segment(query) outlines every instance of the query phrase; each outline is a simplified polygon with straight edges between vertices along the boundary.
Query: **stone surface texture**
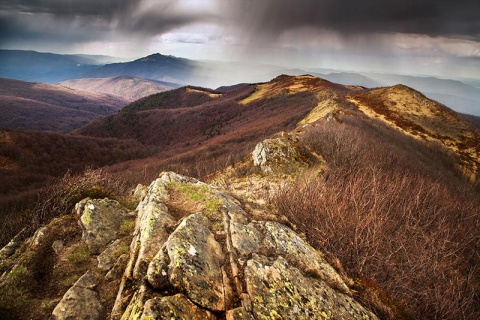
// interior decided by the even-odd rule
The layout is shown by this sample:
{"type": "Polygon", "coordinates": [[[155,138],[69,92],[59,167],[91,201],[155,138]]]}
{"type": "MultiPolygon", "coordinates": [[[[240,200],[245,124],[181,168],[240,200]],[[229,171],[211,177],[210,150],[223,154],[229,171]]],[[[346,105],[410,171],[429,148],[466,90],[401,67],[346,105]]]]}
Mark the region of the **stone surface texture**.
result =
{"type": "MultiPolygon", "coordinates": [[[[351,280],[331,266],[322,252],[317,251],[291,229],[274,219],[268,221],[246,210],[241,201],[217,187],[171,172],[164,172],[144,190],[134,213],[136,217],[134,232],[121,232],[121,227],[126,218],[131,226],[132,213],[115,201],[107,199],[84,199],[76,205],[77,216],[72,217],[70,226],[76,230],[77,235],[57,234],[51,236],[53,228],[48,225],[39,230],[29,241],[31,250],[51,250],[52,263],[58,263],[83,275],[70,287],[51,300],[52,319],[226,319],[230,320],[257,319],[378,319],[375,315],[355,300],[349,287],[351,280]],[[74,260],[79,261],[79,266],[72,265],[74,260]]],[[[65,270],[54,270],[52,274],[59,274],[65,270]]],[[[265,216],[273,216],[270,212],[265,211],[265,216]]]]}

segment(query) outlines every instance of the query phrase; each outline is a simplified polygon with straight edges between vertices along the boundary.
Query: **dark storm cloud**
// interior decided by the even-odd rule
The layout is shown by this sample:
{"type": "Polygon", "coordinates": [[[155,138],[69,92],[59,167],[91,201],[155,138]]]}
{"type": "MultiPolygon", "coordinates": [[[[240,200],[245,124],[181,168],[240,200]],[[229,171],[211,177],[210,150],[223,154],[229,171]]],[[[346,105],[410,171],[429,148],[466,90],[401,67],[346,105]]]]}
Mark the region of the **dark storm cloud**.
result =
{"type": "Polygon", "coordinates": [[[266,35],[274,35],[290,29],[302,27],[325,28],[337,31],[346,34],[394,32],[424,34],[436,36],[462,36],[480,40],[480,0],[462,0],[458,1],[444,0],[361,0],[354,1],[348,0],[250,0],[234,1],[227,1],[225,10],[229,10],[233,18],[245,28],[266,35]]]}
{"type": "Polygon", "coordinates": [[[0,0],[0,45],[15,40],[31,40],[32,38],[45,39],[51,38],[52,41],[60,41],[65,34],[66,41],[74,42],[125,36],[126,37],[133,35],[146,38],[186,25],[196,22],[211,19],[212,15],[205,12],[190,12],[184,8],[178,9],[179,1],[173,0],[64,0],[45,0],[41,1],[35,0],[0,0]]]}
{"type": "Polygon", "coordinates": [[[36,0],[2,0],[0,3],[0,10],[11,11],[17,11],[27,13],[47,13],[59,17],[82,16],[95,16],[110,17],[121,12],[125,12],[132,9],[138,1],[130,0],[55,0],[44,0],[40,1],[36,0]]]}
{"type": "Polygon", "coordinates": [[[97,28],[106,27],[118,33],[135,34],[147,37],[167,32],[173,29],[197,22],[216,22],[248,34],[250,39],[271,37],[292,29],[303,27],[327,29],[339,32],[345,35],[392,32],[450,36],[459,36],[476,40],[480,40],[480,1],[476,0],[360,0],[354,1],[346,0],[213,0],[221,8],[216,12],[186,7],[179,8],[180,0],[7,0],[0,0],[0,6],[2,34],[0,40],[35,34],[45,37],[52,31],[55,36],[55,30],[43,30],[35,27],[34,19],[46,19],[53,25],[57,25],[59,29],[73,21],[84,21],[83,25],[77,26],[81,31],[91,33],[86,37],[104,36],[106,33],[99,32],[97,28]]]}

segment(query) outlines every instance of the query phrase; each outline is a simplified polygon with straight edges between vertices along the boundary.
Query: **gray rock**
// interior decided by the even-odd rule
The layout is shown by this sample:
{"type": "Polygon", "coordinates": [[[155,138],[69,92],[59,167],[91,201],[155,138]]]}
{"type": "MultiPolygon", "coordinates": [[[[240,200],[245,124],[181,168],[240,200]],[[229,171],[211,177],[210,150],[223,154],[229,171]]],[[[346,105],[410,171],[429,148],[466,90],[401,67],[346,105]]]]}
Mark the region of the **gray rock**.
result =
{"type": "Polygon", "coordinates": [[[57,255],[61,254],[64,248],[64,244],[63,241],[59,240],[57,240],[52,243],[52,248],[57,255]]]}
{"type": "Polygon", "coordinates": [[[117,260],[115,264],[108,272],[105,276],[105,279],[108,281],[114,280],[120,278],[125,268],[128,261],[129,256],[126,254],[122,254],[117,260]]]}
{"type": "Polygon", "coordinates": [[[141,184],[138,184],[133,192],[133,197],[139,201],[140,201],[146,196],[148,192],[148,188],[145,186],[141,184]]]}
{"type": "Polygon", "coordinates": [[[89,271],[81,277],[65,294],[52,313],[52,318],[58,320],[91,320],[102,319],[104,315],[104,309],[99,300],[98,294],[93,290],[95,287],[97,282],[92,272],[89,271]]]}
{"type": "Polygon", "coordinates": [[[290,264],[281,256],[272,261],[264,257],[254,254],[247,264],[245,271],[247,290],[252,302],[252,310],[256,319],[358,319],[376,319],[375,315],[365,309],[350,297],[331,288],[322,280],[306,276],[299,270],[290,264]]]}
{"type": "Polygon", "coordinates": [[[182,294],[177,294],[177,295],[159,298],[151,299],[146,302],[143,311],[141,319],[145,320],[150,319],[168,319],[201,320],[212,320],[217,319],[211,312],[201,309],[189,300],[182,294]]]}
{"type": "Polygon", "coordinates": [[[294,138],[287,134],[283,134],[281,137],[264,140],[258,143],[252,153],[253,161],[255,166],[260,166],[264,172],[271,172],[276,168],[287,163],[296,162],[297,164],[304,165],[301,160],[300,151],[294,144],[291,140],[294,138]]]}
{"type": "Polygon", "coordinates": [[[122,248],[126,246],[120,239],[117,239],[106,248],[101,254],[97,256],[98,266],[102,271],[107,271],[111,269],[113,267],[117,260],[120,255],[126,252],[121,252],[122,248]]]}
{"type": "Polygon", "coordinates": [[[169,280],[168,273],[170,261],[168,254],[167,247],[164,245],[162,248],[153,259],[150,263],[147,272],[147,278],[149,282],[155,289],[162,290],[167,289],[169,285],[169,280]]]}
{"type": "Polygon", "coordinates": [[[339,290],[350,295],[350,290],[341,277],[329,263],[325,259],[323,255],[312,247],[296,234],[294,231],[287,227],[275,222],[265,222],[265,228],[267,232],[267,238],[271,237],[276,249],[276,255],[280,255],[286,258],[289,263],[304,271],[306,273],[317,276],[324,281],[328,283],[331,287],[339,290]]]}
{"type": "Polygon", "coordinates": [[[22,243],[21,239],[23,234],[26,229],[27,228],[23,228],[21,231],[0,250],[0,260],[6,259],[15,253],[15,251],[19,248],[22,243]]]}
{"type": "Polygon", "coordinates": [[[83,233],[82,234],[82,238],[90,249],[98,253],[102,249],[111,241],[117,238],[119,229],[124,219],[128,217],[128,210],[121,206],[117,201],[108,199],[93,199],[87,198],[76,204],[76,211],[80,218],[79,224],[81,225],[83,233]]]}
{"type": "Polygon", "coordinates": [[[169,269],[169,281],[175,288],[181,292],[185,292],[190,299],[197,304],[210,310],[219,311],[224,311],[229,304],[232,298],[232,290],[228,281],[224,283],[225,273],[222,267],[224,256],[221,246],[215,239],[213,234],[208,229],[208,219],[204,216],[200,214],[193,214],[186,218],[171,235],[167,241],[166,246],[170,260],[169,269]]]}
{"type": "Polygon", "coordinates": [[[138,252],[133,262],[133,267],[132,274],[133,278],[138,279],[143,278],[146,274],[148,266],[150,262],[160,249],[169,236],[169,230],[176,222],[169,213],[165,202],[168,198],[168,193],[165,186],[165,182],[160,179],[156,179],[149,187],[148,194],[137,207],[138,213],[136,233],[131,248],[137,248],[138,252]]]}

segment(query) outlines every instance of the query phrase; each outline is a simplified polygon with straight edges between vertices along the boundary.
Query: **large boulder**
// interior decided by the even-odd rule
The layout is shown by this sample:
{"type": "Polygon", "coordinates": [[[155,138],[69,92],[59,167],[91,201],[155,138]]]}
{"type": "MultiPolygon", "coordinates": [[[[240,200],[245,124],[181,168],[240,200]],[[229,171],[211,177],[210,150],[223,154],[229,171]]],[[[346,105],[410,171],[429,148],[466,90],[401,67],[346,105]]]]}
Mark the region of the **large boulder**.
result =
{"type": "Polygon", "coordinates": [[[120,227],[124,221],[124,220],[129,218],[128,210],[119,204],[117,201],[108,199],[93,199],[87,198],[76,204],[75,210],[80,217],[79,223],[83,231],[82,238],[90,249],[95,252],[97,252],[105,247],[110,242],[118,238],[120,227]]]}
{"type": "Polygon", "coordinates": [[[259,166],[264,173],[276,172],[285,173],[291,173],[305,168],[312,162],[324,162],[322,158],[317,154],[304,147],[300,147],[297,135],[282,132],[278,137],[264,140],[258,143],[255,147],[252,153],[253,162],[255,166],[259,166]]]}
{"type": "MultiPolygon", "coordinates": [[[[168,279],[172,286],[180,292],[184,292],[192,301],[208,310],[225,311],[232,298],[232,291],[228,281],[222,281],[228,278],[223,267],[224,254],[220,244],[215,239],[214,234],[210,232],[208,227],[210,223],[206,217],[197,213],[186,218],[169,237],[166,243],[169,261],[168,270],[168,279]]],[[[158,282],[155,278],[162,277],[165,271],[160,266],[165,261],[164,254],[161,250],[160,255],[156,256],[149,265],[149,279],[152,284],[158,282]]]]}

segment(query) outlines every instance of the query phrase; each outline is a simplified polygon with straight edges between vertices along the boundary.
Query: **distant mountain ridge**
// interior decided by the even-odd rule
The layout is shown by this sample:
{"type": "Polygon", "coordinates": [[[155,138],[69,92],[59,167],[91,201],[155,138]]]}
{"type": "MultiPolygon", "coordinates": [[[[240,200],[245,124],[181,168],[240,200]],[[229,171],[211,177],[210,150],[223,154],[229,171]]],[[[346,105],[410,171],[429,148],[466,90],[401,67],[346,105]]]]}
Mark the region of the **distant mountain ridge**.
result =
{"type": "Polygon", "coordinates": [[[422,92],[457,111],[480,116],[480,88],[472,85],[479,81],[473,80],[463,81],[416,76],[355,72],[341,72],[325,69],[306,68],[302,69],[294,68],[290,69],[272,65],[257,65],[250,63],[210,61],[196,61],[157,53],[131,61],[110,63],[109,58],[104,56],[68,55],[63,55],[16,50],[0,50],[0,77],[4,77],[22,80],[52,83],[68,80],[84,78],[113,78],[125,76],[129,76],[184,85],[192,85],[206,87],[217,87],[221,85],[234,85],[238,83],[254,83],[264,81],[268,81],[279,74],[300,75],[314,71],[313,75],[337,83],[348,85],[357,85],[369,88],[404,84],[422,92]]]}
{"type": "Polygon", "coordinates": [[[177,88],[180,86],[174,83],[143,79],[132,76],[121,76],[114,78],[86,78],[63,81],[58,84],[70,88],[93,92],[114,95],[130,102],[156,93],[177,88]]]}
{"type": "MultiPolygon", "coordinates": [[[[89,70],[96,68],[100,65],[109,60],[106,56],[73,55],[64,55],[49,53],[43,53],[34,51],[14,50],[0,50],[0,77],[11,78],[19,80],[52,83],[77,77],[89,70]]],[[[110,61],[116,59],[111,57],[110,61]]]]}
{"type": "Polygon", "coordinates": [[[191,60],[163,55],[157,53],[129,62],[108,64],[88,71],[82,75],[86,78],[111,78],[128,75],[146,79],[165,81],[185,84],[189,83],[193,80],[197,68],[199,68],[199,63],[191,60]]]}

